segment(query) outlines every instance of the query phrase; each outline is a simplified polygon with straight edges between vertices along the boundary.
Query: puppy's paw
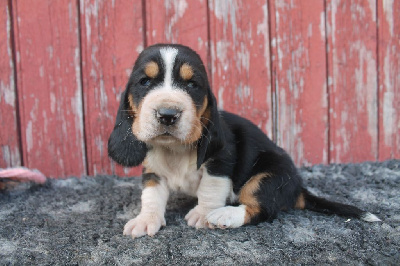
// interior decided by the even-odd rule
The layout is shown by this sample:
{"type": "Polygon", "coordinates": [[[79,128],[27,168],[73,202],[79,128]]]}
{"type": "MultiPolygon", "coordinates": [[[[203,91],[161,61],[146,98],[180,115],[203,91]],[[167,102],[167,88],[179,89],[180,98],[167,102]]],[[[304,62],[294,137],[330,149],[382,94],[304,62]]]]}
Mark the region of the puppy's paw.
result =
{"type": "Polygon", "coordinates": [[[232,207],[234,206],[227,206],[225,207],[219,208],[212,211],[206,216],[207,222],[212,225],[216,227],[221,229],[230,228],[235,228],[239,227],[243,225],[245,220],[246,211],[244,206],[232,207]]]}
{"type": "Polygon", "coordinates": [[[154,236],[158,232],[161,227],[166,225],[165,219],[163,216],[156,213],[141,213],[135,218],[127,222],[124,228],[123,234],[132,236],[134,238],[140,237],[145,235],[154,236]]]}
{"type": "Polygon", "coordinates": [[[188,214],[185,216],[185,220],[186,220],[189,226],[194,227],[197,229],[204,228],[213,228],[213,226],[208,223],[206,217],[210,210],[208,209],[203,208],[198,205],[191,210],[190,210],[188,214]]]}

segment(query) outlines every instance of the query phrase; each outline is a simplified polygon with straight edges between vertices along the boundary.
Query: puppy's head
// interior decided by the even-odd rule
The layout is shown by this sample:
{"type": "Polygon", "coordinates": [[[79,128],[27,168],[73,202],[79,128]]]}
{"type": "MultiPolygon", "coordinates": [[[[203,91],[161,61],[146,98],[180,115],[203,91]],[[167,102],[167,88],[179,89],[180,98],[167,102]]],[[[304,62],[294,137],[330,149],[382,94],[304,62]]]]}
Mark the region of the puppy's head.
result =
{"type": "Polygon", "coordinates": [[[109,139],[109,155],[117,162],[126,166],[134,166],[139,164],[144,160],[148,147],[157,146],[173,147],[177,146],[196,147],[198,156],[197,161],[198,167],[211,156],[212,151],[217,149],[223,145],[223,139],[220,131],[219,116],[215,98],[211,91],[204,66],[198,54],[189,48],[181,45],[155,45],[147,48],[141,53],[136,61],[125,91],[122,96],[117,116],[117,120],[114,130],[109,139]]]}

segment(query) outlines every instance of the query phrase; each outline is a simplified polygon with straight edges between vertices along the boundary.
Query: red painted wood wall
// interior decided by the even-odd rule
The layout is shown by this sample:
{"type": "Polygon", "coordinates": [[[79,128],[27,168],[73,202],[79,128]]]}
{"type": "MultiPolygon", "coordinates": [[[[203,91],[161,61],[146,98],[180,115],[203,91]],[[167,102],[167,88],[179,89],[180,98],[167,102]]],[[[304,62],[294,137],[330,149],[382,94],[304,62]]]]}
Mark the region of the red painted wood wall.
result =
{"type": "Polygon", "coordinates": [[[324,163],[353,162],[383,160],[400,157],[400,1],[392,0],[202,0],[68,0],[64,1],[46,0],[3,0],[0,6],[0,167],[24,166],[38,169],[50,177],[61,177],[103,174],[136,175],[140,169],[126,169],[116,165],[107,156],[107,139],[112,129],[120,97],[135,59],[146,46],[160,42],[186,44],[197,50],[207,66],[212,87],[219,101],[219,107],[247,117],[290,153],[298,166],[324,163]]]}

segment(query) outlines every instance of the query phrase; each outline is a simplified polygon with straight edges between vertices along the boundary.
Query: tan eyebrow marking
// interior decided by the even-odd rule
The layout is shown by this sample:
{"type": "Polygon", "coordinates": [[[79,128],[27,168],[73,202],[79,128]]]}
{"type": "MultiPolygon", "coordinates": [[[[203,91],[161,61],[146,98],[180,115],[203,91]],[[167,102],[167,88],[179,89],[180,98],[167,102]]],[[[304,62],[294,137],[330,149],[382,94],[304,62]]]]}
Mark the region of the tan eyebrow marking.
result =
{"type": "Polygon", "coordinates": [[[144,70],[146,75],[150,78],[155,78],[159,73],[159,67],[157,63],[153,61],[147,63],[144,70]]]}
{"type": "Polygon", "coordinates": [[[181,66],[180,71],[180,76],[181,76],[183,80],[190,80],[193,76],[194,72],[193,74],[193,69],[189,64],[185,63],[181,66]]]}

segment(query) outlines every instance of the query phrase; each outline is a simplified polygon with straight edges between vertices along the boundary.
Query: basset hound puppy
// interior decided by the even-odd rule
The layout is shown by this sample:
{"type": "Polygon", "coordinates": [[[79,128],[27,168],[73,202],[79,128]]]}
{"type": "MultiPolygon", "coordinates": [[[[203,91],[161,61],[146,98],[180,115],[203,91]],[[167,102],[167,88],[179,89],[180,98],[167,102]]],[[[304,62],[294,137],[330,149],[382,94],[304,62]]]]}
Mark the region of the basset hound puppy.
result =
{"type": "Polygon", "coordinates": [[[211,90],[204,65],[198,54],[191,49],[182,45],[158,44],[146,48],[137,58],[124,93],[122,95],[115,126],[108,143],[109,156],[118,164],[129,167],[143,164],[143,189],[141,197],[142,205],[140,214],[125,225],[124,234],[135,238],[147,235],[154,236],[166,222],[164,217],[169,191],[180,191],[198,198],[198,203],[185,217],[189,226],[200,228],[234,228],[249,224],[256,224],[263,221],[272,221],[281,210],[295,209],[307,209],[320,212],[358,218],[371,222],[380,220],[374,215],[352,206],[329,201],[312,195],[302,185],[302,179],[288,154],[268,138],[256,125],[237,115],[217,109],[216,99],[211,90]]]}

